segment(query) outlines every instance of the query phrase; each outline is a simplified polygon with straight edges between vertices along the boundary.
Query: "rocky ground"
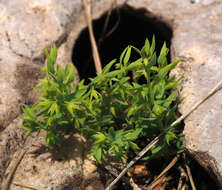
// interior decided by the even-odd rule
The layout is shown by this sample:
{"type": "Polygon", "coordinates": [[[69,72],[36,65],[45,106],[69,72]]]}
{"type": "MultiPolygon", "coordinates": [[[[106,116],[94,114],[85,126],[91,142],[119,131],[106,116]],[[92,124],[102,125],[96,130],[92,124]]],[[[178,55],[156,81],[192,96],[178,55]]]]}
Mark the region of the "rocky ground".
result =
{"type": "MultiPolygon", "coordinates": [[[[31,185],[46,189],[104,189],[95,167],[85,156],[85,146],[80,136],[76,135],[67,138],[63,148],[57,150],[49,151],[44,145],[43,138],[44,134],[30,137],[26,142],[24,136],[24,132],[20,127],[23,121],[18,117],[21,113],[21,107],[22,103],[32,104],[39,98],[32,88],[38,83],[38,79],[42,76],[41,69],[44,64],[43,49],[56,43],[58,50],[58,63],[62,65],[72,64],[72,51],[79,34],[86,26],[84,15],[84,9],[80,0],[71,1],[67,0],[19,0],[0,0],[0,104],[0,184],[7,175],[10,163],[20,150],[33,144],[32,148],[26,154],[15,173],[13,181],[31,185]]],[[[180,111],[183,115],[196,102],[201,98],[218,82],[222,79],[222,2],[218,0],[185,0],[181,1],[169,0],[162,1],[144,0],[117,0],[118,7],[129,7],[135,11],[135,15],[139,12],[149,19],[158,19],[167,24],[171,29],[173,33],[171,41],[171,60],[181,59],[181,61],[176,70],[171,74],[184,75],[180,91],[181,100],[180,111]]],[[[219,90],[185,120],[185,147],[201,165],[211,173],[222,189],[222,91],[219,90]]],[[[93,2],[93,19],[98,18],[110,8],[110,2],[102,0],[98,0],[93,2]]],[[[10,190],[18,190],[24,188],[11,184],[10,190]]]]}

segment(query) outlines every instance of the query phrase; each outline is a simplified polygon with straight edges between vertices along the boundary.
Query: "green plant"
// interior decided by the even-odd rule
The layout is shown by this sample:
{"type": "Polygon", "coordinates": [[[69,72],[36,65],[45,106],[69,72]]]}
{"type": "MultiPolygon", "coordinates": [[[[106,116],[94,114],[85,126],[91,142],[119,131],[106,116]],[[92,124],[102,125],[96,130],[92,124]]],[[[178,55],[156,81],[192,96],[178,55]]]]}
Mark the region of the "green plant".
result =
{"type": "Polygon", "coordinates": [[[46,49],[45,52],[47,58],[47,62],[46,66],[41,70],[46,73],[44,78],[40,80],[40,85],[35,88],[43,93],[39,101],[35,105],[30,108],[25,105],[23,110],[25,114],[24,120],[25,122],[22,127],[27,131],[27,136],[33,132],[39,132],[42,130],[46,130],[46,144],[51,147],[53,144],[60,145],[61,141],[64,131],[77,124],[78,125],[77,121],[81,122],[81,112],[75,111],[75,118],[73,114],[74,109],[79,109],[80,104],[85,101],[84,95],[88,87],[83,84],[83,81],[78,84],[75,83],[74,71],[74,67],[71,65],[66,65],[66,68],[64,69],[59,65],[55,66],[57,54],[57,51],[55,45],[51,49],[50,54],[46,49]]]}
{"type": "Polygon", "coordinates": [[[169,126],[175,118],[175,114],[177,107],[176,99],[177,95],[176,87],[179,85],[180,81],[168,76],[169,71],[176,67],[178,61],[168,64],[167,59],[168,51],[165,42],[158,57],[155,52],[155,39],[153,38],[151,46],[147,39],[141,50],[129,45],[121,55],[119,60],[114,60],[105,66],[101,74],[91,79],[89,84],[85,85],[83,80],[79,83],[75,82],[73,66],[67,66],[64,70],[58,65],[55,66],[57,53],[54,45],[50,52],[45,51],[47,59],[47,65],[43,70],[46,74],[44,79],[41,80],[37,89],[43,92],[41,99],[31,108],[24,106],[24,111],[25,115],[23,128],[27,130],[28,134],[42,130],[46,130],[46,143],[49,147],[55,144],[59,145],[65,128],[76,128],[89,139],[93,139],[93,145],[91,150],[91,154],[97,161],[106,160],[108,155],[113,154],[121,159],[126,158],[129,150],[137,151],[140,149],[135,142],[144,137],[151,139],[163,132],[165,137],[155,146],[151,150],[147,158],[157,155],[164,156],[166,152],[170,150],[172,146],[176,146],[176,152],[180,146],[182,135],[173,128],[169,126]],[[139,58],[135,61],[131,61],[131,51],[137,52],[139,58]]]}

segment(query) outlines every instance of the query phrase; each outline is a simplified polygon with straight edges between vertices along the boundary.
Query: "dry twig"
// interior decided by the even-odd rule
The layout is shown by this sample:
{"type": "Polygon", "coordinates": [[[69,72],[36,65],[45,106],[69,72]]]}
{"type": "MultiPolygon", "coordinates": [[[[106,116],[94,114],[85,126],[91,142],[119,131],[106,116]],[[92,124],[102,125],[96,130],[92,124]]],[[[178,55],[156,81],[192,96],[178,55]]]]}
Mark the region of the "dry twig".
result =
{"type": "Polygon", "coordinates": [[[160,136],[157,137],[146,146],[135,158],[131,161],[130,162],[126,167],[127,168],[124,168],[117,178],[106,188],[106,190],[110,190],[112,186],[116,184],[123,175],[125,175],[125,174],[132,165],[138,160],[153,146],[159,141],[160,136]]]}
{"type": "Polygon", "coordinates": [[[178,183],[177,190],[181,190],[183,181],[182,180],[182,175],[180,175],[179,182],[178,183]]]}
{"type": "MultiPolygon", "coordinates": [[[[119,25],[120,21],[120,13],[118,8],[117,7],[118,19],[114,26],[108,31],[107,30],[107,29],[109,22],[111,14],[116,5],[116,1],[118,0],[112,0],[109,10],[106,17],[102,33],[100,37],[99,38],[97,46],[98,51],[99,51],[101,43],[102,43],[104,39],[108,37],[116,30],[119,25]]],[[[87,61],[87,63],[90,63],[92,61],[93,57],[93,55],[90,55],[90,56],[87,61]]]]}
{"type": "Polygon", "coordinates": [[[191,184],[192,190],[196,190],[195,184],[193,180],[193,179],[190,168],[189,167],[186,163],[185,165],[189,179],[191,184]]]}
{"type": "MultiPolygon", "coordinates": [[[[102,168],[100,169],[104,169],[104,168],[111,174],[116,177],[118,177],[118,170],[115,168],[109,165],[103,166],[104,165],[100,165],[98,166],[102,168]]],[[[122,179],[125,183],[130,184],[129,179],[126,177],[124,175],[122,179]]]]}
{"type": "Polygon", "coordinates": [[[116,8],[118,16],[118,18],[114,26],[107,32],[108,25],[110,18],[112,12],[117,3],[117,0],[112,0],[109,11],[108,11],[104,25],[104,27],[100,38],[99,39],[98,46],[100,46],[103,40],[108,37],[116,30],[119,25],[120,21],[120,13],[118,8],[116,8]]]}
{"type": "Polygon", "coordinates": [[[30,186],[32,185],[22,184],[17,182],[13,182],[14,186],[15,185],[29,189],[36,190],[45,190],[43,189],[38,187],[30,186]]]}
{"type": "Polygon", "coordinates": [[[115,4],[116,6],[116,0],[112,0],[111,3],[109,10],[106,17],[103,30],[101,36],[99,40],[99,44],[102,42],[105,36],[107,29],[111,14],[114,7],[115,4]]]}
{"type": "MultiPolygon", "coordinates": [[[[120,178],[124,175],[131,166],[138,160],[149,150],[157,143],[158,143],[161,138],[163,134],[163,133],[158,136],[152,141],[136,156],[122,171],[119,175],[106,189],[106,190],[110,190],[112,186],[118,182],[120,178]]],[[[183,115],[180,117],[174,122],[170,125],[172,127],[179,123],[188,116],[195,110],[196,110],[198,106],[199,106],[212,95],[215,93],[222,84],[222,80],[221,80],[198,102],[189,110],[183,115]]]]}
{"type": "Polygon", "coordinates": [[[96,42],[94,35],[92,24],[91,15],[91,1],[89,0],[90,1],[84,0],[82,0],[85,8],[86,17],[87,23],[89,30],[89,32],[91,43],[94,62],[97,73],[100,74],[102,72],[102,68],[99,54],[96,42]]]}
{"type": "Polygon", "coordinates": [[[26,147],[25,149],[24,149],[20,152],[18,156],[13,163],[12,162],[11,169],[10,168],[9,173],[7,177],[2,183],[2,190],[8,190],[11,184],[11,181],[16,170],[18,166],[22,160],[27,151],[26,147]]]}
{"type": "MultiPolygon", "coordinates": [[[[171,180],[172,178],[172,176],[166,177],[167,176],[162,176],[158,178],[156,178],[158,179],[154,181],[154,184],[153,182],[151,186],[148,186],[147,190],[151,190],[154,189],[159,183],[161,185],[162,183],[162,186],[165,186],[167,182],[171,180]]],[[[164,188],[165,187],[161,188],[164,189],[164,188]]]]}
{"type": "Polygon", "coordinates": [[[184,177],[187,182],[188,178],[188,177],[184,169],[180,166],[179,165],[178,169],[180,172],[180,176],[177,188],[177,190],[181,190],[182,188],[183,183],[183,179],[184,177]]]}
{"type": "Polygon", "coordinates": [[[156,181],[160,179],[158,178],[161,178],[164,174],[165,176],[166,172],[170,170],[176,163],[179,157],[179,155],[178,155],[173,158],[173,159],[168,165],[159,175],[148,187],[148,189],[152,189],[155,185],[156,187],[156,181]]]}

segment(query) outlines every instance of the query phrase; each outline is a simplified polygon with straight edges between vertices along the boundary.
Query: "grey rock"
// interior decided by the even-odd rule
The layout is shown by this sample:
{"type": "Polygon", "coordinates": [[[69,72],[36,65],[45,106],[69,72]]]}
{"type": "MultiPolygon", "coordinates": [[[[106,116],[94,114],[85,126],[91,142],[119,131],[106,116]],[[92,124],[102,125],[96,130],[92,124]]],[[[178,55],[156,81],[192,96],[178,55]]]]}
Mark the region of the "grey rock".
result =
{"type": "MultiPolygon", "coordinates": [[[[14,93],[14,98],[5,99],[6,105],[3,104],[5,112],[11,112],[12,109],[17,114],[4,116],[3,120],[0,116],[0,126],[6,127],[12,119],[16,118],[19,112],[19,106],[11,106],[16,105],[14,100],[16,97],[20,99],[20,103],[24,103],[28,99],[27,96],[36,84],[36,80],[40,76],[40,70],[43,65],[43,49],[49,47],[55,43],[59,46],[65,42],[71,29],[70,28],[70,23],[74,23],[77,21],[71,17],[75,14],[78,15],[80,10],[81,10],[80,1],[54,1],[50,0],[44,1],[19,1],[13,0],[11,1],[0,1],[0,13],[1,17],[0,24],[0,63],[1,61],[0,70],[0,78],[5,78],[11,87],[12,90],[16,92],[16,96],[14,93]]],[[[68,60],[64,60],[69,63],[71,59],[71,55],[68,60]]],[[[2,82],[0,85],[5,86],[2,82]]]]}

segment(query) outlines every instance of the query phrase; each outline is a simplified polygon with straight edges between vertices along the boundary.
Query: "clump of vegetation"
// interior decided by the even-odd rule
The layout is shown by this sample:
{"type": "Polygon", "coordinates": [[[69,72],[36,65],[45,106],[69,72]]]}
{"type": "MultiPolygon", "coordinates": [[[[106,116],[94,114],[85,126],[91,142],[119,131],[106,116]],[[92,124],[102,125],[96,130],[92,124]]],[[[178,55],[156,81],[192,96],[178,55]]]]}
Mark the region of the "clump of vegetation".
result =
{"type": "Polygon", "coordinates": [[[151,45],[147,39],[141,50],[129,45],[123,52],[118,60],[113,60],[103,68],[102,73],[91,79],[89,84],[84,84],[84,79],[80,83],[76,83],[74,75],[74,67],[67,64],[65,69],[56,64],[57,51],[55,46],[52,47],[50,53],[45,49],[47,63],[43,70],[45,76],[37,87],[42,93],[41,100],[31,107],[24,105],[24,124],[22,127],[26,130],[28,135],[34,132],[46,131],[46,144],[50,147],[54,145],[60,145],[65,131],[71,128],[75,128],[84,135],[88,139],[93,140],[93,145],[91,150],[91,154],[97,161],[106,160],[108,155],[114,155],[121,159],[126,158],[129,150],[137,152],[140,148],[135,142],[142,138],[152,139],[162,133],[164,133],[164,138],[152,148],[147,158],[157,155],[162,156],[169,154],[169,150],[179,151],[182,140],[182,135],[173,128],[169,126],[175,119],[177,93],[176,88],[180,83],[180,79],[176,81],[175,77],[169,77],[168,73],[178,64],[178,61],[168,64],[167,59],[168,50],[165,43],[162,48],[159,56],[156,55],[155,48],[155,39],[153,38],[151,45]],[[134,61],[131,60],[131,51],[137,52],[138,59],[134,61]]]}

